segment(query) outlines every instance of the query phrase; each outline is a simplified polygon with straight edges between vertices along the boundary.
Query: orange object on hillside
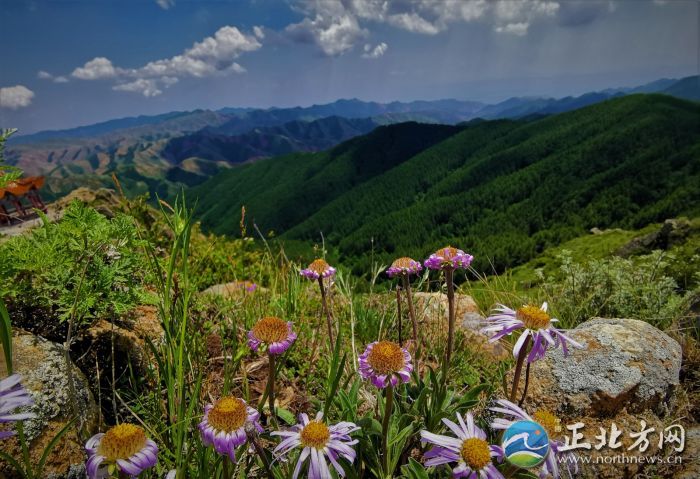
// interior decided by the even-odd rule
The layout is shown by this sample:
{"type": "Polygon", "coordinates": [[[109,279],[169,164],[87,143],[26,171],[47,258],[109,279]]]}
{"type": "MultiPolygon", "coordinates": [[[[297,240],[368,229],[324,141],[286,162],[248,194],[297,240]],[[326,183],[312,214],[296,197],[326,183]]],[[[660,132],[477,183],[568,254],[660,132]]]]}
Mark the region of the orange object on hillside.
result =
{"type": "Polygon", "coordinates": [[[39,194],[39,189],[44,185],[45,179],[43,176],[32,176],[18,179],[10,183],[4,188],[0,188],[0,221],[9,225],[15,220],[21,220],[32,214],[34,209],[41,211],[45,213],[47,210],[45,205],[39,194]],[[23,199],[29,200],[30,205],[23,204],[23,199]]]}

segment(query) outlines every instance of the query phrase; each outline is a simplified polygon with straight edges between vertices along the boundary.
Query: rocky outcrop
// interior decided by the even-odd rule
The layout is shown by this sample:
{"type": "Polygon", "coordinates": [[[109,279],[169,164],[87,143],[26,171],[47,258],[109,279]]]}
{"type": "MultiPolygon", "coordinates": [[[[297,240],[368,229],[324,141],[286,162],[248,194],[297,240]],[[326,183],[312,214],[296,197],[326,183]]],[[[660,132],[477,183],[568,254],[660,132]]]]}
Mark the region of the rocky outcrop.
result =
{"type": "Polygon", "coordinates": [[[633,239],[618,249],[615,254],[622,257],[626,257],[643,254],[647,254],[655,250],[665,250],[672,246],[684,243],[688,237],[691,231],[691,223],[686,219],[682,218],[680,219],[667,219],[659,229],[653,232],[633,239]]]}
{"type": "MultiPolygon", "coordinates": [[[[22,384],[30,393],[36,403],[27,410],[36,414],[36,418],[24,422],[24,429],[29,445],[31,461],[36,466],[46,447],[59,431],[78,414],[76,422],[60,439],[48,457],[42,477],[66,477],[71,470],[81,469],[85,459],[84,452],[84,440],[96,432],[99,424],[100,414],[87,380],[80,370],[71,363],[76,405],[72,403],[68,385],[69,377],[62,346],[25,332],[21,332],[13,338],[13,371],[22,375],[22,384]],[[79,438],[79,428],[82,424],[82,438],[79,438]]],[[[13,437],[2,442],[3,450],[18,460],[22,456],[17,438],[13,437]]],[[[0,477],[12,478],[17,477],[9,465],[0,461],[0,477]]]]}
{"type": "MultiPolygon", "coordinates": [[[[576,451],[580,455],[590,456],[593,462],[583,468],[583,477],[608,478],[634,477],[644,465],[634,463],[614,464],[603,462],[618,454],[635,455],[635,451],[627,451],[634,441],[628,433],[640,431],[640,421],[644,420],[647,426],[659,431],[673,421],[665,419],[673,406],[675,389],[678,385],[682,354],[680,345],[665,333],[645,322],[632,319],[610,319],[596,318],[583,323],[566,334],[584,345],[584,349],[570,349],[570,355],[565,358],[561,349],[549,349],[545,358],[532,364],[528,394],[524,406],[528,411],[547,410],[561,419],[563,426],[581,422],[586,426],[579,432],[585,435],[583,441],[595,445],[601,429],[609,431],[613,422],[624,433],[620,437],[623,446],[615,451],[607,448],[576,451]],[[602,463],[595,464],[600,455],[602,463]]],[[[651,447],[647,454],[654,455],[659,451],[651,447]]],[[[658,442],[658,435],[654,435],[652,440],[658,442]]],[[[564,430],[571,437],[571,432],[564,430]]]]}
{"type": "Polygon", "coordinates": [[[648,409],[662,415],[666,412],[674,389],[678,384],[682,353],[680,345],[666,334],[645,322],[632,319],[610,319],[596,318],[583,323],[569,332],[571,337],[584,345],[584,349],[570,349],[570,356],[565,359],[560,349],[551,349],[544,359],[533,364],[528,396],[535,407],[544,407],[564,413],[568,416],[611,417],[625,409],[629,412],[640,412],[648,409]]]}

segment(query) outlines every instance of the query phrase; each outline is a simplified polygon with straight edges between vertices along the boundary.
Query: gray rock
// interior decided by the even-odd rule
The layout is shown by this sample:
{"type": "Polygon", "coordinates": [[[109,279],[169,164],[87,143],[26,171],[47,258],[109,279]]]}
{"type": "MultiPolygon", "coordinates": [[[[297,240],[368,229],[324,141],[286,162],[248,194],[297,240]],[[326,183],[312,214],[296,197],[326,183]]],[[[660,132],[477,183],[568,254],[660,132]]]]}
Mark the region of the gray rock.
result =
{"type": "Polygon", "coordinates": [[[669,401],[675,388],[678,384],[682,353],[680,345],[666,334],[645,322],[632,319],[611,319],[595,318],[580,325],[568,333],[573,339],[585,345],[585,349],[570,349],[570,354],[566,359],[560,349],[550,349],[545,358],[533,364],[531,374],[531,388],[528,394],[528,403],[536,408],[543,407],[569,417],[611,417],[625,409],[629,412],[639,412],[649,409],[660,415],[667,411],[669,401]]]}
{"type": "MultiPolygon", "coordinates": [[[[70,398],[68,378],[62,346],[25,332],[21,332],[13,338],[13,359],[14,371],[22,375],[22,383],[32,396],[35,404],[26,410],[36,414],[36,418],[24,422],[24,429],[29,445],[31,462],[36,465],[48,444],[55,436],[74,416],[74,410],[70,398]]],[[[63,477],[70,472],[72,466],[80,466],[84,461],[84,439],[95,433],[98,427],[99,411],[87,380],[77,367],[71,363],[77,406],[78,420],[60,439],[48,458],[43,478],[53,474],[57,477],[63,477]],[[78,438],[78,424],[83,424],[83,439],[78,438]]],[[[13,437],[3,442],[3,450],[19,460],[21,453],[17,438],[13,437]]],[[[0,477],[4,474],[9,478],[15,477],[8,465],[0,461],[0,477]]]]}

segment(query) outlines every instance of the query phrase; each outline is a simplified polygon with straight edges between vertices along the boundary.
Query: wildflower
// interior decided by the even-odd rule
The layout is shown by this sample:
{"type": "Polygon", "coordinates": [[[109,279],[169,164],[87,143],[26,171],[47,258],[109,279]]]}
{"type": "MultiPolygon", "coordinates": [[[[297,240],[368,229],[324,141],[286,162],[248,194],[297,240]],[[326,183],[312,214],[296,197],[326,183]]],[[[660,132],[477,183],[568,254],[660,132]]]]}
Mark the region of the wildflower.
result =
{"type": "Polygon", "coordinates": [[[572,463],[576,469],[573,473],[577,472],[577,466],[572,453],[559,451],[564,444],[556,438],[562,434],[561,420],[547,410],[538,410],[531,416],[525,412],[522,408],[511,402],[506,400],[497,400],[498,407],[493,407],[489,409],[493,411],[502,414],[509,418],[496,418],[491,425],[492,429],[503,430],[508,429],[514,422],[522,420],[534,421],[542,426],[545,430],[549,438],[549,451],[546,457],[540,473],[541,478],[549,477],[551,475],[554,479],[558,479],[560,476],[558,463],[562,462],[566,463],[568,468],[572,463]],[[567,460],[561,458],[568,457],[567,460]]]}
{"type": "Polygon", "coordinates": [[[406,276],[419,273],[422,269],[421,263],[408,257],[402,257],[395,260],[392,264],[386,271],[386,272],[389,277],[402,276],[406,276]]]}
{"type": "Polygon", "coordinates": [[[375,386],[381,389],[389,385],[393,387],[397,385],[400,381],[404,383],[410,381],[410,374],[413,369],[410,353],[406,349],[391,341],[374,342],[369,344],[364,352],[359,357],[359,370],[363,379],[370,379],[375,386]]]}
{"type": "Polygon", "coordinates": [[[337,459],[341,457],[352,463],[357,455],[352,447],[359,441],[351,439],[350,434],[361,428],[350,422],[341,422],[334,425],[328,425],[323,422],[323,413],[319,412],[314,420],[310,420],[306,414],[299,415],[300,423],[294,426],[288,431],[275,431],[270,434],[283,437],[279,445],[274,449],[274,453],[279,456],[284,456],[297,447],[302,447],[292,478],[297,478],[305,461],[310,458],[308,473],[308,478],[332,478],[326,457],[340,477],[345,477],[345,472],[337,459]]]}
{"type": "Polygon", "coordinates": [[[336,272],[336,269],[328,264],[325,260],[320,258],[315,260],[305,269],[301,270],[301,275],[306,277],[312,280],[317,280],[320,278],[325,278],[333,276],[336,272]]]}
{"type": "MultiPolygon", "coordinates": [[[[34,418],[35,414],[26,412],[13,414],[13,411],[20,407],[30,406],[34,404],[33,400],[25,388],[20,383],[22,377],[18,374],[14,374],[0,381],[0,424],[14,422],[34,418]]],[[[0,431],[0,440],[14,435],[14,431],[0,431]]]]}
{"type": "Polygon", "coordinates": [[[85,447],[89,457],[86,464],[87,475],[89,479],[96,479],[111,475],[111,471],[116,470],[131,477],[136,477],[145,470],[154,466],[157,461],[158,448],[155,442],[148,438],[141,427],[131,424],[121,424],[111,428],[105,433],[99,433],[88,440],[85,447]]]}
{"type": "Polygon", "coordinates": [[[235,463],[235,449],[245,443],[247,439],[245,428],[246,423],[252,423],[259,433],[263,431],[259,423],[260,414],[241,399],[231,396],[221,397],[215,404],[206,404],[203,418],[199,425],[203,443],[207,446],[213,445],[215,450],[220,454],[228,456],[235,463]]]}
{"type": "Polygon", "coordinates": [[[556,347],[561,346],[565,356],[568,355],[568,344],[578,348],[584,347],[564,334],[552,325],[559,320],[551,317],[547,312],[548,306],[546,302],[540,307],[529,305],[513,310],[503,305],[499,305],[496,309],[497,314],[492,315],[486,319],[487,326],[480,330],[487,334],[495,333],[488,341],[493,342],[520,329],[524,330],[515,345],[513,351],[514,357],[518,357],[528,337],[531,337],[533,343],[527,359],[528,364],[543,358],[549,346],[556,347]]]}
{"type": "Polygon", "coordinates": [[[285,352],[293,343],[296,340],[297,336],[293,329],[293,323],[284,321],[276,317],[265,317],[257,322],[248,333],[248,344],[253,351],[257,351],[261,345],[267,349],[270,355],[279,355],[285,352]]]}
{"type": "Polygon", "coordinates": [[[473,256],[453,247],[450,246],[442,248],[433,253],[424,263],[427,268],[435,270],[450,269],[457,269],[469,267],[473,259],[473,256]]]}
{"type": "Polygon", "coordinates": [[[493,456],[502,461],[504,453],[500,446],[490,445],[486,440],[486,433],[475,424],[471,413],[467,413],[465,422],[461,415],[457,412],[458,425],[447,419],[442,419],[443,423],[458,437],[435,434],[425,430],[420,432],[422,440],[436,446],[425,454],[425,466],[434,466],[456,462],[458,463],[457,467],[453,467],[452,472],[455,478],[465,477],[487,479],[503,479],[503,475],[497,470],[492,461],[493,456]]]}

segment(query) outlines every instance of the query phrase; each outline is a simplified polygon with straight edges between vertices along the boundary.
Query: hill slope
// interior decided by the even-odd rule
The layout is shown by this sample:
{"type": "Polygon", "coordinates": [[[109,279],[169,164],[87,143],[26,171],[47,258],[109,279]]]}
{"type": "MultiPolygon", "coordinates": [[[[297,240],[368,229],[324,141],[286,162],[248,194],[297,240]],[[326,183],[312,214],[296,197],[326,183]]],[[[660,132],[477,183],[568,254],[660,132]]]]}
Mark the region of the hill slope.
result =
{"type": "MultiPolygon", "coordinates": [[[[332,182],[324,182],[308,191],[308,171],[321,171],[331,164],[332,155],[321,153],[296,157],[298,175],[287,176],[283,167],[292,162],[276,159],[259,162],[254,169],[228,171],[196,189],[202,205],[216,205],[213,212],[204,212],[204,224],[218,232],[232,232],[236,221],[220,222],[223,212],[234,214],[243,203],[262,229],[283,229],[282,239],[318,239],[320,231],[343,259],[366,271],[371,247],[384,253],[383,260],[405,254],[420,257],[447,242],[465,247],[479,258],[478,268],[487,268],[487,253],[497,270],[527,261],[545,248],[579,235],[592,227],[636,227],[679,214],[700,211],[700,105],[661,95],[630,95],[578,110],[537,120],[483,122],[467,125],[449,138],[364,178],[343,176],[343,170],[337,170],[332,182]],[[342,183],[344,191],[316,201],[326,191],[337,191],[334,185],[342,183]],[[246,185],[262,184],[258,193],[246,185]]],[[[343,143],[333,151],[347,149],[346,170],[357,171],[365,159],[343,143]]],[[[390,130],[377,129],[371,136],[376,140],[390,130]]]]}

